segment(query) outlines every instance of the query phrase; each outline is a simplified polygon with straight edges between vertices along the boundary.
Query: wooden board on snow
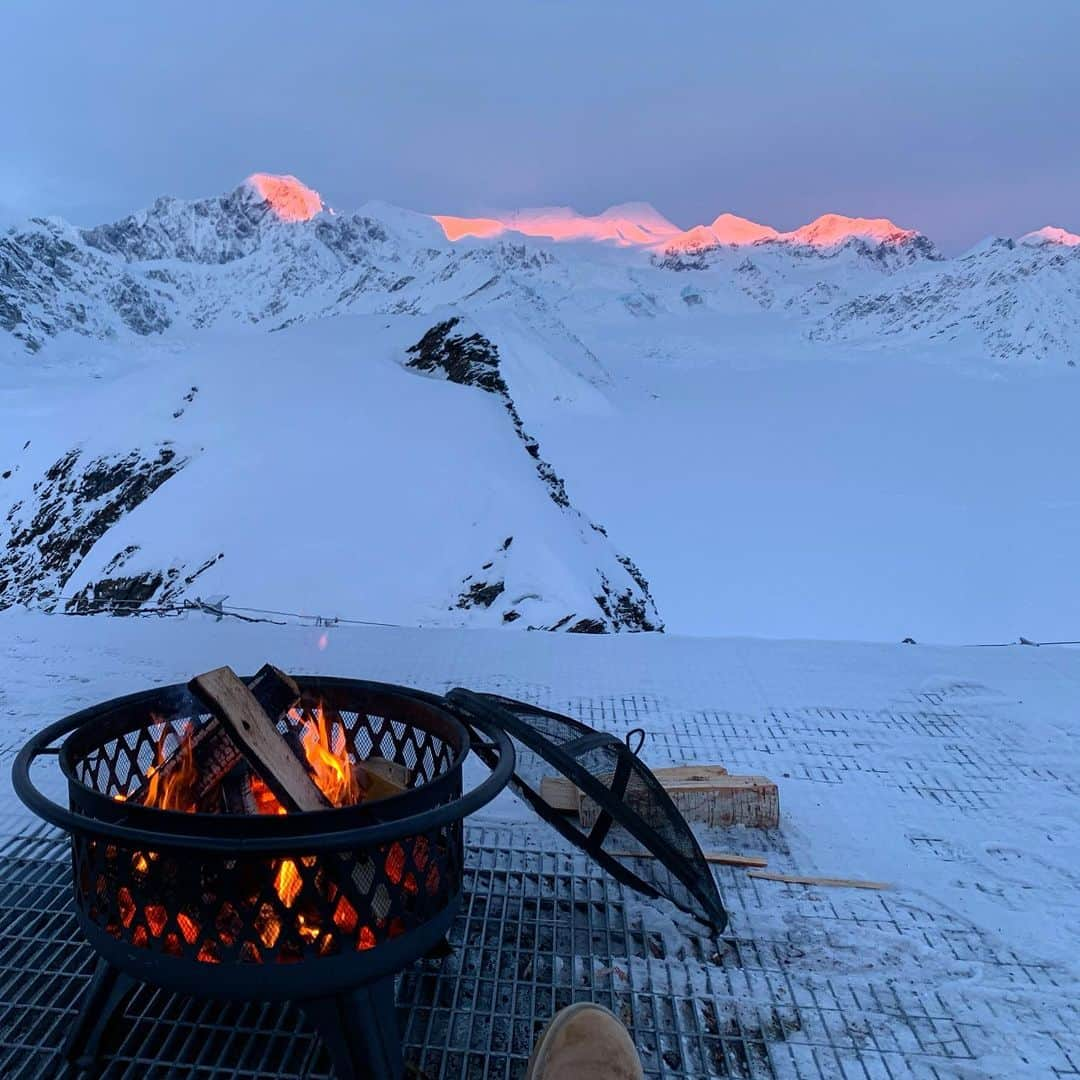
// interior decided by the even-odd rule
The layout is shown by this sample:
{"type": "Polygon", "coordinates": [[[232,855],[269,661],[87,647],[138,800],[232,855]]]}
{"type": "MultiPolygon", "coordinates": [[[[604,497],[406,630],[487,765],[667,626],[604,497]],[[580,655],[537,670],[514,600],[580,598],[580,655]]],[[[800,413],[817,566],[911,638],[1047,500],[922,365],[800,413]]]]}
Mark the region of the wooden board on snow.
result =
{"type": "MultiPolygon", "coordinates": [[[[689,820],[716,827],[740,825],[756,828],[773,828],[779,825],[779,795],[777,785],[766,777],[728,774],[724,767],[717,765],[694,765],[655,769],[654,774],[679,810],[689,820]]],[[[571,781],[561,777],[542,777],[540,794],[548,804],[559,811],[579,814],[583,829],[591,828],[599,812],[596,803],[581,794],[571,781]]],[[[645,787],[631,781],[623,800],[630,806],[648,799],[645,787]]]]}
{"type": "MultiPolygon", "coordinates": [[[[689,766],[662,767],[652,771],[668,793],[674,790],[691,790],[710,787],[720,777],[727,776],[727,770],[721,765],[697,765],[689,766]]],[[[569,779],[559,776],[544,776],[541,781],[540,795],[554,809],[564,812],[579,813],[581,793],[569,779]]]]}

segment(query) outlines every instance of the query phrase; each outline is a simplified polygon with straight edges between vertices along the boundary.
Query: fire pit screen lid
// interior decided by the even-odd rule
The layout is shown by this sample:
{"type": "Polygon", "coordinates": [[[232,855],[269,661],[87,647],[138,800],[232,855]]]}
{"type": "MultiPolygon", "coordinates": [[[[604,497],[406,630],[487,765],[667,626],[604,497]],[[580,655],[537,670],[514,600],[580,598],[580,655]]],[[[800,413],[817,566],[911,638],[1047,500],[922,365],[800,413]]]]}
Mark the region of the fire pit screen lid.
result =
{"type": "MultiPolygon", "coordinates": [[[[569,717],[497,695],[479,694],[461,688],[450,691],[445,700],[468,722],[475,717],[507,733],[514,740],[515,764],[510,784],[538,815],[596,860],[616,879],[646,896],[667,898],[720,933],[727,925],[727,915],[714,878],[691,828],[653,773],[625,742],[569,717]],[[572,782],[595,806],[596,816],[589,828],[551,806],[541,795],[541,780],[554,770],[572,782]],[[647,851],[649,858],[635,855],[631,848],[647,851]]],[[[473,745],[482,758],[491,751],[481,742],[473,745]]]]}

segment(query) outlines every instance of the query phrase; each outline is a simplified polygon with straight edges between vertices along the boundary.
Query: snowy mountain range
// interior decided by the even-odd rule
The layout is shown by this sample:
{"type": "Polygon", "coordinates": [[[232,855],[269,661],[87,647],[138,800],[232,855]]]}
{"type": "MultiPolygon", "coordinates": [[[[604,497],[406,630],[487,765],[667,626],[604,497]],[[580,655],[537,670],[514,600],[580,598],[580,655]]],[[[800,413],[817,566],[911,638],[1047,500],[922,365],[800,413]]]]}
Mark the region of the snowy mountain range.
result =
{"type": "Polygon", "coordinates": [[[481,218],[434,217],[372,202],[353,213],[336,212],[297,179],[258,174],[227,195],[192,202],[168,198],[112,224],[83,228],[39,217],[0,234],[0,351],[7,394],[0,493],[7,533],[0,538],[0,604],[29,603],[87,611],[228,594],[232,602],[434,625],[506,625],[593,632],[662,629],[664,602],[649,589],[647,560],[608,515],[633,523],[634,485],[596,480],[588,441],[619,412],[622,393],[651,393],[643,367],[686,371],[749,339],[759,355],[796,355],[808,364],[835,354],[956,358],[986,370],[1071,366],[1080,352],[1080,237],[1051,226],[1017,240],[993,239],[956,258],[944,258],[924,235],[884,220],[827,215],[787,233],[727,214],[683,231],[649,206],[630,203],[591,217],[553,208],[481,218]]]}

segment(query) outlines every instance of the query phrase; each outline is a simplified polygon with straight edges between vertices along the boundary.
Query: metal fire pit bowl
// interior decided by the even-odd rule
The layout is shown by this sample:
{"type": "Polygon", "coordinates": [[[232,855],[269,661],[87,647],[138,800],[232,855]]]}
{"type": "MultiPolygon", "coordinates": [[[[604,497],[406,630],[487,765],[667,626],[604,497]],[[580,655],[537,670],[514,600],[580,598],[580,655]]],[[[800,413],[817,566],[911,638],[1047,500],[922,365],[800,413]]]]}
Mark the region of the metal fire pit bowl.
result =
{"type": "Polygon", "coordinates": [[[345,679],[300,677],[301,711],[309,717],[320,707],[335,739],[355,761],[377,754],[411,770],[411,789],[378,802],[316,812],[267,815],[188,814],[125,801],[141,789],[155,760],[177,747],[186,731],[210,721],[210,712],[183,686],[171,686],[109,701],[55,723],[28,742],[16,760],[12,776],[17,794],[35,813],[71,833],[75,913],[84,934],[100,956],[99,968],[67,1047],[69,1057],[90,1069],[100,1049],[106,1023],[136,981],[200,996],[257,1000],[298,999],[326,1041],[339,1076],[401,1076],[401,1055],[393,1011],[393,975],[439,945],[462,903],[463,818],[495,797],[514,771],[514,749],[506,733],[481,719],[475,725],[499,761],[481,784],[463,795],[462,768],[470,749],[470,734],[463,723],[429,696],[384,684],[345,679]],[[68,784],[68,809],[42,795],[30,777],[34,760],[55,753],[68,784]]]}

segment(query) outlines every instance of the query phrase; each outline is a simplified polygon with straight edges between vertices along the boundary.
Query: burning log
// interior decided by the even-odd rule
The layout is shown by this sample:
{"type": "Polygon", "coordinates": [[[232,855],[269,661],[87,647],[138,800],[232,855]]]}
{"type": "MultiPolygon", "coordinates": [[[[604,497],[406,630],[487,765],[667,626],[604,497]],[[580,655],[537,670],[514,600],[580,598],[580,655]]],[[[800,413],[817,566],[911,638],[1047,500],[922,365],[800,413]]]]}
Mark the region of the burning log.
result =
{"type": "Polygon", "coordinates": [[[225,813],[240,815],[256,815],[259,810],[252,783],[252,774],[247,762],[240,760],[221,781],[221,801],[222,809],[225,813]]]}
{"type": "MultiPolygon", "coordinates": [[[[176,750],[155,766],[143,784],[131,797],[134,802],[142,803],[153,802],[151,792],[168,787],[173,779],[186,769],[191,775],[190,797],[198,809],[207,808],[223,781],[243,760],[237,744],[215,715],[206,723],[191,733],[176,750]]],[[[266,663],[250,682],[249,689],[263,711],[275,720],[295,706],[301,695],[296,683],[287,675],[272,665],[266,663]]]]}
{"type": "Polygon", "coordinates": [[[360,770],[365,801],[373,801],[395,795],[408,790],[411,777],[411,770],[399,763],[380,757],[370,757],[363,761],[360,770]]]}
{"type": "MultiPolygon", "coordinates": [[[[257,697],[227,666],[199,675],[189,683],[190,690],[208,705],[246,758],[229,774],[223,787],[223,798],[242,813],[258,812],[253,790],[253,777],[258,776],[286,811],[318,811],[334,805],[316,782],[317,766],[309,761],[294,731],[284,736],[262,707],[257,697]]],[[[315,887],[341,894],[341,911],[354,920],[367,903],[378,920],[388,917],[391,899],[385,892],[369,899],[354,877],[331,859],[325,859],[317,871],[316,882],[325,875],[325,885],[315,887]]],[[[382,759],[372,759],[373,769],[364,771],[367,792],[375,799],[406,790],[409,772],[404,766],[382,759]]],[[[280,860],[274,886],[286,908],[293,908],[303,888],[301,869],[293,859],[280,860]]],[[[317,712],[323,753],[330,751],[330,737],[322,707],[317,712]]],[[[404,851],[398,843],[395,848],[404,864],[404,851]]],[[[310,865],[307,859],[299,860],[306,867],[310,865]]]]}
{"type": "MultiPolygon", "coordinates": [[[[331,804],[291,748],[255,695],[229,667],[222,667],[198,676],[188,684],[191,691],[210,707],[224,731],[286,810],[307,812],[330,808],[331,804]]],[[[292,703],[300,697],[298,692],[292,703]]]]}

